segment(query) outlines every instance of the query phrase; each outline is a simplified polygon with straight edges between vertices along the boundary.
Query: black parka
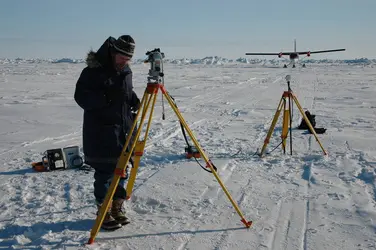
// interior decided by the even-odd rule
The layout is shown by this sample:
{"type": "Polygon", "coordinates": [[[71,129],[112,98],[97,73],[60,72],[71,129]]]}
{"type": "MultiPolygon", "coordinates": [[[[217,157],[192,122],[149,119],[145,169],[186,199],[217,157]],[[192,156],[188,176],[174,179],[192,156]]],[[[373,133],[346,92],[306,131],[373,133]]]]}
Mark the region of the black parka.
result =
{"type": "Polygon", "coordinates": [[[87,56],[86,62],[87,66],[82,71],[75,88],[74,98],[78,105],[84,110],[83,127],[83,148],[86,164],[103,163],[116,163],[125,143],[128,133],[132,126],[134,119],[134,114],[140,103],[139,99],[133,89],[132,78],[132,72],[129,67],[123,72],[117,72],[113,65],[110,51],[112,48],[111,44],[115,38],[109,37],[99,49],[97,52],[90,51],[87,56]]]}

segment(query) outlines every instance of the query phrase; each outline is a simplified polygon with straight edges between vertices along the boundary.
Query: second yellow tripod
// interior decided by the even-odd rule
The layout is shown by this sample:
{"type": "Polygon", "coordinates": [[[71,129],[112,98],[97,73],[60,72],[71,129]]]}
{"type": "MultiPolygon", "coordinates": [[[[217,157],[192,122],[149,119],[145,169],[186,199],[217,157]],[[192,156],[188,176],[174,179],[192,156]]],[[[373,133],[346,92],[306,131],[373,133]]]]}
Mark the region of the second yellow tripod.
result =
{"type": "Polygon", "coordinates": [[[281,135],[282,141],[282,147],[284,154],[286,151],[286,140],[290,129],[290,153],[292,156],[292,106],[294,102],[298,108],[303,118],[308,126],[310,131],[314,136],[319,145],[323,152],[325,156],[327,153],[320,142],[314,129],[311,123],[307,117],[297,98],[291,89],[290,84],[291,76],[287,74],[286,78],[288,86],[288,91],[284,91],[281,98],[276,112],[273,119],[265,140],[263,146],[259,155],[261,157],[265,151],[266,147],[269,142],[277,122],[280,114],[283,109],[282,131],[281,135]]]}

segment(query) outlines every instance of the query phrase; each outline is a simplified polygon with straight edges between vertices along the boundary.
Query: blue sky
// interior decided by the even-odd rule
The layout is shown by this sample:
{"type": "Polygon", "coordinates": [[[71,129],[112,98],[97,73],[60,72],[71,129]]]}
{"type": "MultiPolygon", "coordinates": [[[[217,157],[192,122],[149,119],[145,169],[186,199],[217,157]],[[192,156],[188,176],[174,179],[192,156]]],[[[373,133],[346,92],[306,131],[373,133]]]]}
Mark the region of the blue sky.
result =
{"type": "Polygon", "coordinates": [[[363,57],[376,58],[376,34],[375,30],[376,20],[376,0],[271,0],[267,1],[239,0],[162,0],[156,1],[134,0],[66,0],[62,1],[44,0],[0,0],[0,58],[13,58],[17,57],[30,58],[59,58],[64,57],[83,58],[90,48],[97,49],[108,36],[118,37],[123,34],[131,34],[136,42],[136,58],[143,58],[146,51],[158,47],[164,51],[167,58],[200,57],[215,55],[231,58],[246,57],[245,52],[275,52],[293,50],[293,40],[297,38],[297,50],[304,50],[344,48],[348,51],[314,56],[313,58],[358,58],[363,57]]]}

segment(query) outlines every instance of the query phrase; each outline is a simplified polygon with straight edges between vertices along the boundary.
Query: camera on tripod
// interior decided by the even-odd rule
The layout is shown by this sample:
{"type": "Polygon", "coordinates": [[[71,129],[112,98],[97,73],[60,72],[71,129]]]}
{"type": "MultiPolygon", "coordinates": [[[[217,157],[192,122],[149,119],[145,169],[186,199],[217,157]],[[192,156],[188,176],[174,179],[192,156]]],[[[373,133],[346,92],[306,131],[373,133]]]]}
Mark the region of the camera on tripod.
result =
{"type": "Polygon", "coordinates": [[[291,88],[290,84],[291,80],[291,75],[286,75],[285,78],[286,81],[288,86],[288,91],[292,91],[291,88]]]}
{"type": "Polygon", "coordinates": [[[290,82],[291,80],[291,75],[286,75],[285,78],[287,82],[290,82]]]}
{"type": "Polygon", "coordinates": [[[145,52],[148,57],[144,62],[145,63],[150,63],[150,65],[148,81],[153,80],[158,81],[156,82],[161,82],[161,77],[162,79],[164,75],[163,70],[163,59],[165,56],[163,52],[160,52],[160,49],[158,48],[155,49],[150,51],[145,52]]]}

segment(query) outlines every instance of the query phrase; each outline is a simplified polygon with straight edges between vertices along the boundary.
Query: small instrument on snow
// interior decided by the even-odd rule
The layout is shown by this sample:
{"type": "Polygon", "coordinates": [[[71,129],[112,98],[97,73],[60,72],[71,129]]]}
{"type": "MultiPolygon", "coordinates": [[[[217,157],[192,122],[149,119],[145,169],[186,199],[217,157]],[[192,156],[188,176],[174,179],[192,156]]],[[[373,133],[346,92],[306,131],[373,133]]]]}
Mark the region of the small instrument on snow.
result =
{"type": "Polygon", "coordinates": [[[45,151],[41,162],[32,162],[32,168],[36,171],[40,172],[57,170],[71,168],[75,168],[83,166],[83,160],[79,153],[79,146],[72,146],[70,147],[50,149],[45,151]]]}

